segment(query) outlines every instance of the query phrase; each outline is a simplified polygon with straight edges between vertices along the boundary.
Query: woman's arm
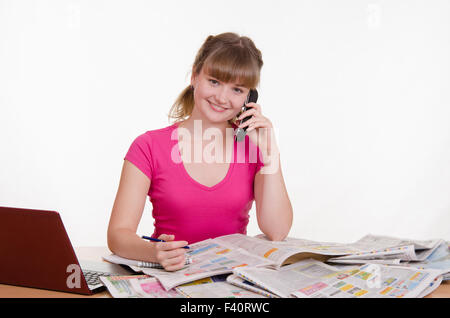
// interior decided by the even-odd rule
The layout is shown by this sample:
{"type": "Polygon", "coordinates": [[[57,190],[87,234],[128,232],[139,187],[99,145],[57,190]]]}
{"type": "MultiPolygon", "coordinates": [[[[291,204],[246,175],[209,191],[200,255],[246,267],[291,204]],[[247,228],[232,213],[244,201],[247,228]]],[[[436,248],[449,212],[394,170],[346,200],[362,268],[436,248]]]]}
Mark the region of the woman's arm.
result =
{"type": "Polygon", "coordinates": [[[265,165],[255,176],[254,185],[254,191],[256,206],[256,214],[259,227],[264,234],[271,240],[279,241],[285,239],[289,232],[292,225],[293,217],[293,210],[287,192],[282,173],[279,152],[275,149],[271,156],[271,161],[264,159],[265,165]]]}
{"type": "MultiPolygon", "coordinates": [[[[161,263],[166,270],[175,270],[184,266],[185,258],[185,249],[180,248],[188,244],[186,241],[178,241],[157,243],[145,241],[139,237],[136,233],[138,225],[142,216],[148,191],[151,183],[148,177],[129,161],[125,160],[123,166],[118,190],[112,211],[109,223],[107,236],[108,246],[111,251],[115,254],[126,258],[161,263]]],[[[166,235],[163,240],[169,240],[172,238],[166,235]]]]}
{"type": "Polygon", "coordinates": [[[282,174],[279,153],[279,149],[276,142],[273,126],[270,120],[262,114],[260,105],[255,103],[247,103],[247,106],[251,108],[242,113],[238,118],[240,128],[248,127],[247,133],[252,143],[258,146],[263,158],[264,167],[255,175],[254,182],[254,192],[256,204],[256,210],[258,225],[262,232],[271,240],[282,240],[287,236],[292,225],[293,213],[292,207],[287,192],[282,174]],[[249,115],[253,117],[241,124],[241,120],[249,115]]]}

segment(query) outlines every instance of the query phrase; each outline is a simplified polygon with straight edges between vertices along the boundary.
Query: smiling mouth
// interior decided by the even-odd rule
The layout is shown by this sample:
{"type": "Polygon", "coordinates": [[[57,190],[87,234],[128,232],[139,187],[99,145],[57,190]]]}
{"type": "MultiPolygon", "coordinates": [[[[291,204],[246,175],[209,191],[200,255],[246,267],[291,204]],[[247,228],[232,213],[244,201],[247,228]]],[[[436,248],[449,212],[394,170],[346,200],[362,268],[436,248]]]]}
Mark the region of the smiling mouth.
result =
{"type": "Polygon", "coordinates": [[[220,106],[217,105],[208,101],[211,107],[215,110],[221,112],[226,110],[230,108],[227,108],[220,106]]]}

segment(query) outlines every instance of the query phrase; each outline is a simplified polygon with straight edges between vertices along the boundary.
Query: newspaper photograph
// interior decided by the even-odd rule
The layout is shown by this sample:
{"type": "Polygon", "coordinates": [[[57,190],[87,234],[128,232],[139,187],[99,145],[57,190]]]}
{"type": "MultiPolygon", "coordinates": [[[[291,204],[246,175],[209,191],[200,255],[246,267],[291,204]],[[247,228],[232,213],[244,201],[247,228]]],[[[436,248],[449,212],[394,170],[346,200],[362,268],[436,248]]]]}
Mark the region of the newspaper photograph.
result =
{"type": "Polygon", "coordinates": [[[100,279],[103,284],[108,290],[112,297],[117,298],[155,298],[180,297],[180,295],[173,291],[166,292],[157,280],[146,275],[134,275],[132,276],[101,276],[100,279]]]}

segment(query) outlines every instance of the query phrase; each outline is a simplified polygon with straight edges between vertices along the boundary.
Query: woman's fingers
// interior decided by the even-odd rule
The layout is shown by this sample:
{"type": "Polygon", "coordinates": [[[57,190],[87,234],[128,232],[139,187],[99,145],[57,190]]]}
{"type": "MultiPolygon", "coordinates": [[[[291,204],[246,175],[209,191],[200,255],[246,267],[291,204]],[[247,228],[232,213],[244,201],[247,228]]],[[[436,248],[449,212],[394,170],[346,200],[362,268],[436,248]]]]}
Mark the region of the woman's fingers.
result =
{"type": "Polygon", "coordinates": [[[157,242],[156,247],[157,251],[156,256],[157,261],[163,266],[165,270],[169,271],[173,271],[181,269],[185,266],[186,258],[186,249],[183,249],[184,246],[188,245],[188,241],[174,241],[174,235],[162,234],[157,238],[165,242],[157,242]]]}
{"type": "Polygon", "coordinates": [[[168,259],[167,259],[161,263],[165,270],[169,271],[173,271],[178,270],[184,267],[186,262],[185,255],[181,255],[176,257],[168,259]]]}
{"type": "Polygon", "coordinates": [[[176,265],[180,263],[183,263],[183,265],[185,264],[186,260],[184,253],[183,255],[179,255],[175,257],[171,258],[168,258],[164,260],[161,264],[162,265],[165,267],[173,265],[176,265]]]}
{"type": "Polygon", "coordinates": [[[158,242],[157,245],[157,249],[162,251],[166,251],[178,249],[183,247],[187,245],[189,243],[186,241],[173,241],[171,242],[158,242]]]}
{"type": "Polygon", "coordinates": [[[175,249],[188,245],[188,242],[186,241],[174,241],[172,240],[176,237],[173,235],[162,234],[157,238],[166,242],[159,242],[157,245],[160,250],[168,250],[175,249]]]}
{"type": "Polygon", "coordinates": [[[159,239],[165,241],[173,241],[174,239],[174,235],[161,234],[158,238],[159,239]]]}
{"type": "Polygon", "coordinates": [[[164,251],[161,253],[164,253],[164,259],[169,259],[184,255],[185,255],[185,249],[182,249],[181,248],[177,249],[168,251],[164,251]]]}

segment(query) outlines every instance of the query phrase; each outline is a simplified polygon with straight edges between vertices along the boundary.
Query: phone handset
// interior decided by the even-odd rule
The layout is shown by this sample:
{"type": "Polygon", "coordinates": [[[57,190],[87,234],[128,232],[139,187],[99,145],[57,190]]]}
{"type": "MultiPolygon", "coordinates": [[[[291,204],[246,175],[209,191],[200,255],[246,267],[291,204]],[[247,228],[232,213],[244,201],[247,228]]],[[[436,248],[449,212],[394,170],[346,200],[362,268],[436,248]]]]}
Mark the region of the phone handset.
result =
{"type": "MultiPolygon", "coordinates": [[[[256,103],[258,98],[258,93],[256,89],[251,89],[243,106],[242,111],[243,112],[244,112],[252,108],[253,107],[246,107],[247,103],[256,103]]],[[[237,129],[235,135],[235,140],[239,142],[244,140],[248,126],[245,126],[247,127],[237,129]]],[[[248,116],[244,118],[243,118],[240,123],[243,123],[250,119],[253,116],[248,116]]]]}

